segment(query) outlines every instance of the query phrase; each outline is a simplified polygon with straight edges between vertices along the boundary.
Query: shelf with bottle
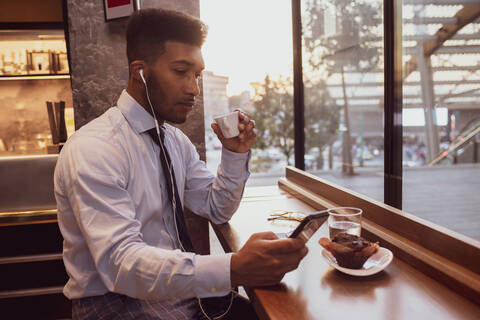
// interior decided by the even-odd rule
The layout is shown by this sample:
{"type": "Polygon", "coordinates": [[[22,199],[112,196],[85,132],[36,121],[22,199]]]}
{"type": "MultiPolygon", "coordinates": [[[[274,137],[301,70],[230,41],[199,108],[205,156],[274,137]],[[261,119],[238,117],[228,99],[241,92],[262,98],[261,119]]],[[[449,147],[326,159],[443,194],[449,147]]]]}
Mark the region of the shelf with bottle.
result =
{"type": "Polygon", "coordinates": [[[68,75],[69,71],[67,53],[65,52],[53,50],[29,50],[27,49],[23,55],[18,52],[11,52],[10,55],[6,54],[0,54],[0,77],[24,76],[37,75],[68,75]]]}
{"type": "Polygon", "coordinates": [[[15,77],[32,76],[46,76],[69,75],[69,66],[65,39],[63,30],[0,30],[0,77],[15,77]]]}

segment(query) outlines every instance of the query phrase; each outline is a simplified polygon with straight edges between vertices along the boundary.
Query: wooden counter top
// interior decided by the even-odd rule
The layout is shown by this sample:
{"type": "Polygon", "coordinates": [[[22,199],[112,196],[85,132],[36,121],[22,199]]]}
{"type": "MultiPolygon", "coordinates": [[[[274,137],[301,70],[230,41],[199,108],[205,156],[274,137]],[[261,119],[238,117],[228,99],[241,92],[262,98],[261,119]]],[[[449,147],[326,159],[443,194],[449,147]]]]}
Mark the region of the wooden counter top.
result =
{"type": "MultiPolygon", "coordinates": [[[[480,306],[460,295],[396,257],[384,271],[370,277],[355,277],[343,274],[330,267],[321,255],[321,248],[318,242],[319,238],[328,234],[326,224],[308,241],[309,252],[300,265],[298,269],[286,275],[280,285],[266,288],[245,288],[261,319],[366,319],[370,320],[399,319],[480,319],[480,306]]],[[[277,210],[300,211],[307,213],[317,210],[276,186],[247,188],[239,209],[228,224],[213,226],[225,251],[237,251],[253,233],[266,231],[285,232],[292,230],[297,223],[289,221],[267,221],[269,214],[277,210]]]]}

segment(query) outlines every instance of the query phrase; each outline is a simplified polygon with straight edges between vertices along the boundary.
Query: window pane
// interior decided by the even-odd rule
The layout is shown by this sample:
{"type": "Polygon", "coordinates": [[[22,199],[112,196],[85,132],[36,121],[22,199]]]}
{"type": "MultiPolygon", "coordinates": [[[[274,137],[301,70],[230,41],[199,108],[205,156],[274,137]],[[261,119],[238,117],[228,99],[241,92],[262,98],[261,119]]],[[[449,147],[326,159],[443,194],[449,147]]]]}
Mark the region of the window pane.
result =
{"type": "Polygon", "coordinates": [[[427,220],[476,239],[480,239],[480,199],[477,194],[480,189],[480,108],[479,102],[480,86],[480,26],[479,19],[469,18],[479,16],[479,8],[470,1],[453,1],[441,2],[421,0],[408,0],[403,3],[403,57],[404,61],[403,104],[403,122],[404,126],[403,139],[403,209],[427,220]],[[467,22],[463,29],[456,26],[457,20],[467,22]]]}
{"type": "Polygon", "coordinates": [[[303,49],[303,63],[305,99],[305,127],[306,143],[305,166],[309,172],[383,202],[383,94],[383,42],[382,1],[312,0],[302,0],[303,49]]]}
{"type": "Polygon", "coordinates": [[[258,132],[258,138],[253,150],[250,165],[251,175],[247,185],[275,185],[279,177],[284,175],[285,165],[294,163],[293,124],[292,43],[291,0],[205,0],[200,2],[201,19],[209,26],[209,31],[203,51],[207,71],[203,72],[203,87],[205,114],[207,165],[212,172],[216,172],[220,160],[221,145],[210,126],[215,116],[232,111],[238,107],[250,114],[255,119],[258,132]]]}

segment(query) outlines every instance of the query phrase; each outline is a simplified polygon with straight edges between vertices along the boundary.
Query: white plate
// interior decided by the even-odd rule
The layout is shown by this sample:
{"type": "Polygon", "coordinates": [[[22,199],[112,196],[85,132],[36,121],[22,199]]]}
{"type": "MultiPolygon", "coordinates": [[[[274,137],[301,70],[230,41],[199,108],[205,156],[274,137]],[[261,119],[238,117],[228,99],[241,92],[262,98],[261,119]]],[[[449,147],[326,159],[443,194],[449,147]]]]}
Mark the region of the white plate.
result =
{"type": "Polygon", "coordinates": [[[328,251],[323,248],[322,253],[323,258],[327,261],[329,265],[342,272],[350,275],[357,276],[367,276],[375,274],[381,271],[387,267],[391,262],[393,258],[393,254],[390,250],[386,248],[380,247],[377,252],[368,259],[365,263],[362,269],[355,269],[345,268],[338,265],[336,260],[334,256],[328,251]]]}

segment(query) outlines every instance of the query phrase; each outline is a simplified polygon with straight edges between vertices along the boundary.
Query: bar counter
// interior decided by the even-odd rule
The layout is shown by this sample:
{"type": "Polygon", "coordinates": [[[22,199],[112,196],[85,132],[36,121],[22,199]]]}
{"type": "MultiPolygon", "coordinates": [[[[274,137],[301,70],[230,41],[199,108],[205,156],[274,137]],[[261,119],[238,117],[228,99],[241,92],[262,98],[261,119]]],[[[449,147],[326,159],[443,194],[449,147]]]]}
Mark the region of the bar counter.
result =
{"type": "MultiPolygon", "coordinates": [[[[393,261],[386,269],[372,276],[358,277],[344,274],[329,266],[321,254],[322,248],[318,243],[319,237],[328,236],[328,228],[325,223],[308,242],[309,252],[296,270],[287,274],[280,285],[261,288],[245,288],[261,319],[281,320],[286,319],[366,319],[480,319],[480,308],[477,301],[480,278],[477,273],[448,261],[456,267],[455,272],[469,279],[470,291],[441,274],[442,269],[436,270],[418,267],[409,256],[400,250],[402,246],[386,236],[383,240],[373,229],[374,224],[367,216],[363,221],[362,236],[380,242],[380,246],[390,248],[394,253],[393,261]]],[[[318,203],[322,203],[325,208],[339,205],[317,195],[316,205],[312,207],[312,197],[300,192],[292,192],[294,187],[288,187],[289,181],[282,179],[280,186],[247,188],[240,206],[238,210],[229,223],[221,225],[214,225],[214,229],[225,251],[237,251],[253,233],[266,231],[287,232],[293,229],[298,222],[292,221],[267,221],[270,213],[280,211],[300,211],[306,213],[314,212],[322,208],[318,203]]],[[[478,254],[471,257],[471,263],[478,263],[478,254]]],[[[431,253],[433,261],[438,257],[431,253]]],[[[381,229],[377,224],[376,228],[381,229]]]]}

